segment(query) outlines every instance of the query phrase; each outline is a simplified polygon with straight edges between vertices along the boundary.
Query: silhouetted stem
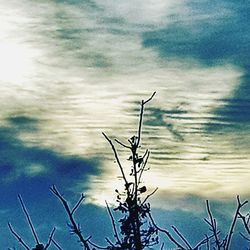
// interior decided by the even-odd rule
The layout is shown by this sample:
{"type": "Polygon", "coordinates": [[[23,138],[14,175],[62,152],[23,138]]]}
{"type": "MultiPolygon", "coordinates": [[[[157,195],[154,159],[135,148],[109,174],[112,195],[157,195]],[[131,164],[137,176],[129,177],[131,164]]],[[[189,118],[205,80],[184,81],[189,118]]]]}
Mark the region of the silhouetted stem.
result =
{"type": "Polygon", "coordinates": [[[131,147],[123,143],[117,139],[115,139],[116,142],[122,146],[128,149],[131,149],[131,147]]]}
{"type": "Polygon", "coordinates": [[[73,215],[76,210],[77,210],[81,203],[85,198],[85,197],[82,193],[81,196],[74,208],[72,209],[71,214],[73,215]]]}
{"type": "Polygon", "coordinates": [[[26,250],[31,250],[29,248],[19,235],[15,232],[10,223],[8,223],[8,226],[11,232],[20,243],[26,250]]]}
{"type": "Polygon", "coordinates": [[[240,219],[241,217],[244,227],[246,230],[249,236],[250,236],[250,229],[248,224],[248,220],[247,222],[245,215],[244,217],[240,212],[238,213],[239,217],[240,219]]]}
{"type": "Polygon", "coordinates": [[[149,149],[148,151],[147,149],[143,157],[143,161],[145,157],[145,160],[143,164],[142,169],[141,168],[139,176],[138,180],[138,184],[140,184],[142,176],[143,173],[147,164],[148,159],[150,155],[149,149]]]}
{"type": "Polygon", "coordinates": [[[107,201],[105,201],[107,208],[111,221],[113,227],[114,235],[120,245],[121,245],[121,241],[120,241],[116,227],[114,218],[108,205],[107,201]]]}
{"type": "Polygon", "coordinates": [[[31,219],[27,210],[22,200],[22,199],[21,195],[18,195],[19,200],[20,202],[25,215],[31,230],[34,237],[37,245],[39,245],[39,242],[38,237],[35,231],[35,229],[32,223],[31,219]]]}
{"type": "Polygon", "coordinates": [[[150,219],[151,219],[151,221],[155,228],[161,232],[167,235],[167,236],[170,240],[171,241],[181,250],[185,250],[185,249],[179,242],[175,240],[172,236],[167,230],[163,229],[156,225],[156,224],[151,214],[150,213],[148,214],[150,219]]]}
{"type": "Polygon", "coordinates": [[[114,145],[107,135],[103,132],[102,133],[103,135],[109,143],[111,147],[115,157],[117,163],[120,169],[123,179],[124,180],[126,185],[128,185],[128,181],[127,180],[122,166],[120,161],[116,150],[114,145]]]}
{"type": "Polygon", "coordinates": [[[218,247],[218,250],[222,249],[221,248],[220,239],[219,241],[218,235],[216,221],[213,217],[212,213],[210,209],[209,202],[210,201],[206,200],[206,204],[207,210],[209,217],[210,221],[209,222],[206,218],[205,221],[210,225],[211,229],[212,233],[213,231],[213,236],[215,239],[216,246],[218,247]]]}
{"type": "MultiPolygon", "coordinates": [[[[202,240],[192,249],[197,250],[198,250],[200,246],[205,245],[203,244],[208,244],[210,239],[214,236],[212,235],[208,237],[206,234],[206,237],[202,240]]],[[[209,250],[209,246],[207,246],[207,250],[209,250]]]]}
{"type": "MultiPolygon", "coordinates": [[[[84,248],[88,250],[91,250],[88,244],[88,240],[85,240],[78,227],[73,216],[73,213],[77,207],[78,207],[80,203],[78,201],[74,208],[75,209],[71,211],[66,200],[63,197],[58,191],[54,185],[49,189],[59,198],[59,199],[62,203],[70,220],[71,224],[72,225],[74,234],[76,234],[78,237],[81,243],[83,243],[84,248]]],[[[82,202],[82,197],[80,199],[82,202]]]]}
{"type": "Polygon", "coordinates": [[[176,233],[186,245],[187,246],[189,250],[192,250],[192,247],[182,234],[180,233],[176,227],[172,226],[173,229],[176,233]]]}
{"type": "Polygon", "coordinates": [[[159,188],[155,188],[153,192],[146,196],[146,197],[142,203],[143,205],[153,194],[154,196],[154,194],[158,189],[159,188]]]}
{"type": "Polygon", "coordinates": [[[238,203],[232,223],[229,231],[228,236],[226,243],[225,250],[228,250],[231,243],[231,241],[234,229],[236,224],[237,218],[239,214],[240,210],[248,201],[244,201],[242,204],[238,195],[237,197],[237,203],[238,203]]]}
{"type": "Polygon", "coordinates": [[[52,238],[52,242],[56,247],[57,249],[62,250],[63,250],[57,242],[52,238]]]}
{"type": "Polygon", "coordinates": [[[48,248],[50,245],[52,241],[54,233],[55,233],[56,228],[53,228],[52,232],[51,233],[47,243],[45,247],[44,246],[44,250],[48,249],[48,248]]]}
{"type": "Polygon", "coordinates": [[[139,122],[138,133],[138,137],[137,146],[139,146],[140,142],[141,135],[142,123],[143,118],[144,106],[145,104],[152,100],[152,99],[156,93],[157,92],[154,92],[149,99],[145,100],[147,101],[142,100],[141,105],[141,109],[139,122]]]}

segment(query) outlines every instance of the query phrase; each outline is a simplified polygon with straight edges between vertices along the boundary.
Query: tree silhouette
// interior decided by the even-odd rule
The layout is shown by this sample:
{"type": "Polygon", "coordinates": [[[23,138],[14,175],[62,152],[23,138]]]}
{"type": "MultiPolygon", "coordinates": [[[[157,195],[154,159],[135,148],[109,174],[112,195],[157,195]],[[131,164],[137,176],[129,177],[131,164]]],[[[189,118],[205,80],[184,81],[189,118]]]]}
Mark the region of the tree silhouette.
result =
{"type": "MultiPolygon", "coordinates": [[[[241,221],[245,230],[241,235],[246,241],[250,243],[250,214],[242,214],[242,208],[246,205],[248,201],[241,202],[240,197],[237,195],[237,205],[227,234],[223,238],[219,229],[217,221],[214,217],[210,207],[209,201],[206,201],[206,206],[208,217],[204,219],[209,229],[209,235],[201,236],[201,240],[193,246],[180,230],[175,225],[171,226],[171,232],[164,228],[158,226],[153,217],[151,210],[151,206],[148,200],[158,189],[148,192],[147,187],[142,183],[143,173],[149,169],[147,165],[150,154],[148,149],[141,153],[141,137],[144,111],[145,107],[154,97],[156,93],[155,92],[146,100],[141,101],[137,133],[130,138],[126,144],[117,139],[112,139],[104,133],[102,134],[109,144],[113,153],[114,158],[121,174],[124,185],[122,190],[115,190],[117,197],[116,202],[117,205],[112,209],[106,200],[107,211],[111,221],[114,239],[105,238],[107,246],[99,246],[91,241],[91,236],[86,238],[84,231],[75,217],[75,214],[86,197],[82,194],[76,204],[71,208],[69,203],[54,185],[49,189],[56,196],[61,203],[65,211],[69,221],[68,225],[71,233],[77,237],[81,248],[85,250],[107,249],[108,250],[132,250],[155,249],[166,250],[171,249],[159,240],[163,235],[175,246],[174,250],[197,250],[201,249],[208,250],[229,250],[231,245],[232,240],[237,222],[241,221]],[[117,145],[124,148],[129,152],[128,160],[131,166],[130,172],[124,171],[124,163],[120,160],[117,149],[117,145]],[[113,214],[118,212],[119,216],[113,214]]],[[[55,232],[55,228],[53,228],[45,245],[40,242],[34,226],[31,220],[30,216],[20,195],[18,195],[18,198],[29,226],[31,233],[35,240],[35,247],[31,250],[47,250],[52,244],[59,250],[63,249],[53,238],[55,232]]],[[[9,230],[25,250],[31,249],[14,229],[10,223],[8,223],[9,230]]]]}

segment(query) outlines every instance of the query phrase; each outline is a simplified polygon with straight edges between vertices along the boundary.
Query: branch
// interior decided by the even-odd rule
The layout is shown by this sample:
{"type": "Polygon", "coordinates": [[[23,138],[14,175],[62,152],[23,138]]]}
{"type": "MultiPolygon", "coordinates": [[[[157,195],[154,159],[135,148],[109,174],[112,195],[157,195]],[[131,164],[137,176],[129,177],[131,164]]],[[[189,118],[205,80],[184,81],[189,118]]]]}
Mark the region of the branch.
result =
{"type": "Polygon", "coordinates": [[[247,237],[242,233],[239,234],[246,240],[250,242],[250,238],[247,237]]]}
{"type": "Polygon", "coordinates": [[[56,247],[57,249],[62,250],[63,250],[57,242],[52,238],[52,242],[56,247]]]}
{"type": "MultiPolygon", "coordinates": [[[[193,249],[196,250],[198,250],[200,246],[202,246],[204,244],[208,243],[209,241],[213,236],[213,235],[208,236],[206,235],[204,239],[199,242],[193,249]]],[[[209,247],[207,247],[207,250],[209,250],[209,247]]]]}
{"type": "Polygon", "coordinates": [[[146,104],[153,99],[153,98],[156,93],[157,92],[154,92],[149,99],[145,100],[147,101],[142,100],[141,103],[140,119],[139,120],[138,135],[137,147],[139,146],[140,142],[141,134],[142,122],[143,118],[144,106],[146,104]]]}
{"type": "Polygon", "coordinates": [[[241,217],[244,227],[249,235],[250,237],[250,229],[248,225],[248,221],[247,221],[245,216],[243,216],[240,212],[238,213],[239,217],[240,219],[241,217]]]}
{"type": "Polygon", "coordinates": [[[234,218],[233,219],[232,224],[229,231],[227,240],[225,248],[225,250],[228,250],[230,245],[234,229],[236,224],[237,218],[241,208],[246,204],[247,204],[248,201],[243,201],[245,202],[241,203],[239,195],[237,195],[237,204],[238,202],[237,208],[235,212],[234,218]]]}
{"type": "Polygon", "coordinates": [[[73,215],[76,210],[77,210],[81,203],[85,198],[85,197],[82,193],[80,198],[73,209],[72,208],[71,214],[73,215]]]}
{"type": "Polygon", "coordinates": [[[131,149],[131,147],[123,143],[117,139],[115,139],[116,142],[122,146],[126,148],[131,149]]]}
{"type": "Polygon", "coordinates": [[[34,227],[28,212],[23,202],[21,195],[18,195],[18,198],[21,204],[22,208],[27,220],[33,235],[35,239],[37,245],[39,245],[40,244],[34,227]]]}
{"type": "Polygon", "coordinates": [[[212,213],[210,209],[209,202],[210,201],[206,200],[206,204],[207,210],[209,217],[210,221],[209,221],[206,219],[204,219],[207,224],[211,227],[211,231],[213,232],[213,235],[215,239],[216,246],[218,247],[218,250],[220,249],[220,241],[218,237],[218,235],[216,221],[213,217],[212,213]]]}
{"type": "Polygon", "coordinates": [[[29,248],[19,235],[15,232],[10,223],[8,223],[8,226],[11,232],[14,236],[26,250],[31,250],[29,248]]]}
{"type": "Polygon", "coordinates": [[[153,93],[150,98],[149,97],[146,101],[142,101],[143,105],[145,105],[147,103],[152,100],[156,93],[156,91],[154,92],[153,93]]]}
{"type": "Polygon", "coordinates": [[[185,250],[185,249],[181,244],[177,242],[167,230],[163,229],[156,225],[156,224],[151,214],[150,213],[148,214],[154,227],[161,232],[167,235],[167,237],[181,250],[185,250]]]}
{"type": "Polygon", "coordinates": [[[184,237],[178,230],[176,227],[172,226],[173,229],[176,233],[187,246],[189,249],[190,250],[192,250],[192,247],[184,237]]]}
{"type": "Polygon", "coordinates": [[[54,233],[55,233],[56,228],[53,228],[53,229],[50,235],[47,243],[45,247],[44,246],[44,250],[48,249],[48,248],[50,245],[52,241],[54,233]]]}
{"type": "Polygon", "coordinates": [[[112,223],[114,234],[115,237],[120,245],[121,245],[121,241],[120,241],[116,227],[114,218],[108,205],[107,201],[105,201],[109,215],[112,223]]]}
{"type": "Polygon", "coordinates": [[[150,151],[148,150],[147,149],[143,157],[143,161],[146,156],[145,162],[144,160],[143,166],[140,172],[138,180],[138,184],[140,184],[142,175],[143,171],[144,172],[148,159],[150,155],[150,151]]]}
{"type": "Polygon", "coordinates": [[[107,135],[103,132],[102,131],[103,136],[104,136],[111,146],[113,152],[118,165],[122,174],[123,179],[124,179],[126,185],[128,185],[128,181],[127,180],[122,166],[119,159],[116,149],[114,145],[107,135]]]}
{"type": "Polygon", "coordinates": [[[88,240],[85,240],[80,230],[77,225],[73,216],[73,214],[77,208],[78,208],[80,203],[78,202],[81,201],[83,196],[82,196],[75,206],[72,211],[71,211],[67,202],[63,197],[57,190],[55,185],[53,185],[50,189],[55,196],[61,201],[65,209],[71,223],[72,225],[74,235],[75,233],[78,237],[80,242],[84,244],[85,249],[90,250],[91,250],[88,244],[88,240]]]}
{"type": "Polygon", "coordinates": [[[158,187],[156,188],[155,189],[153,192],[146,196],[146,197],[142,203],[143,205],[153,194],[154,196],[154,194],[158,189],[158,187]]]}
{"type": "Polygon", "coordinates": [[[110,249],[107,247],[102,247],[97,245],[89,240],[88,239],[89,244],[93,246],[94,248],[91,250],[95,250],[95,248],[100,249],[110,249]]]}

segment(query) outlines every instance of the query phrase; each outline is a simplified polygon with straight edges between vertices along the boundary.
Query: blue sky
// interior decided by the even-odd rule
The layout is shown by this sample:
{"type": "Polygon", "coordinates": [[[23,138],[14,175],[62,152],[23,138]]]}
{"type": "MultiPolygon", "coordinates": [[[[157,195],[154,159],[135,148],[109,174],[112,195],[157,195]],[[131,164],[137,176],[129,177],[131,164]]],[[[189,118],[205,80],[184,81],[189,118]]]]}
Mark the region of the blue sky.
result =
{"type": "MultiPolygon", "coordinates": [[[[86,226],[89,214],[93,212],[94,225],[87,228],[88,234],[95,234],[98,242],[109,230],[107,225],[104,231],[96,234],[95,225],[109,224],[108,217],[103,206],[105,200],[112,202],[115,188],[122,188],[112,153],[100,132],[106,132],[111,138],[118,137],[124,142],[136,132],[140,100],[149,96],[156,90],[156,95],[145,111],[142,149],[149,148],[151,152],[150,171],[145,174],[144,181],[151,190],[159,186],[159,191],[152,200],[156,218],[162,218],[163,214],[169,214],[166,227],[173,223],[185,228],[184,217],[195,218],[194,228],[199,231],[204,228],[201,220],[205,215],[204,200],[209,199],[215,206],[220,221],[227,221],[231,214],[236,195],[249,198],[250,95],[249,48],[250,41],[249,18],[249,4],[245,1],[237,1],[145,0],[122,1],[105,0],[43,1],[21,0],[6,1],[0,0],[0,54],[0,99],[1,103],[0,120],[0,202],[1,230],[8,239],[0,237],[0,245],[5,248],[19,245],[7,231],[8,220],[31,242],[28,231],[23,228],[23,218],[16,194],[22,194],[40,234],[45,240],[55,218],[58,229],[57,237],[67,249],[72,249],[64,239],[68,234],[62,209],[48,190],[55,183],[73,202],[82,191],[88,196],[81,212],[83,218],[87,213],[86,226]]],[[[119,153],[126,167],[127,152],[120,148],[119,153]]]]}

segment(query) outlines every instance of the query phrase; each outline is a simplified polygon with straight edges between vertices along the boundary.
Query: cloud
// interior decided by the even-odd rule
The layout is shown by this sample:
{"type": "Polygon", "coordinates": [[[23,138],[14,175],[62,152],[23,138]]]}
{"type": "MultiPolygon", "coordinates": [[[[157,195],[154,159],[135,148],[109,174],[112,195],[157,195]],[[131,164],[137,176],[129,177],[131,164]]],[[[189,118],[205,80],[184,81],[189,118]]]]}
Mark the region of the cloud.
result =
{"type": "Polygon", "coordinates": [[[249,50],[248,45],[250,41],[248,25],[249,21],[249,17],[247,14],[249,11],[249,5],[245,2],[220,1],[214,6],[207,1],[199,2],[194,2],[190,1],[187,6],[188,8],[187,14],[183,16],[176,16],[173,22],[168,25],[163,29],[143,33],[143,44],[147,47],[153,47],[159,50],[160,56],[164,56],[168,57],[194,59],[206,65],[212,65],[230,63],[246,67],[249,63],[249,50]]]}
{"type": "MultiPolygon", "coordinates": [[[[249,83],[249,76],[250,54],[249,50],[250,38],[250,33],[248,25],[250,19],[249,15],[250,7],[246,1],[226,1],[222,0],[212,4],[208,1],[196,2],[198,1],[188,1],[186,4],[186,12],[181,15],[175,15],[172,22],[168,24],[163,28],[156,30],[146,32],[142,35],[143,41],[143,45],[148,48],[153,48],[159,52],[159,56],[167,60],[171,59],[189,61],[194,64],[197,63],[209,67],[230,64],[240,67],[245,73],[245,77],[242,76],[241,83],[227,100],[224,99],[224,103],[220,109],[216,109],[215,113],[223,119],[232,122],[250,122],[249,105],[250,96],[249,83]]],[[[222,130],[223,126],[216,126],[222,130]]]]}
{"type": "Polygon", "coordinates": [[[9,118],[10,125],[5,127],[0,127],[0,152],[1,156],[0,160],[1,182],[8,183],[8,182],[17,181],[21,178],[27,179],[39,177],[47,179],[52,183],[50,184],[59,183],[65,186],[72,186],[74,182],[86,180],[89,174],[97,174],[99,170],[97,169],[99,164],[97,159],[92,159],[90,158],[86,159],[75,156],[64,155],[59,153],[53,152],[53,150],[39,147],[26,145],[19,137],[19,135],[26,131],[33,132],[37,130],[37,125],[39,121],[33,118],[22,116],[15,116],[9,118]]]}

